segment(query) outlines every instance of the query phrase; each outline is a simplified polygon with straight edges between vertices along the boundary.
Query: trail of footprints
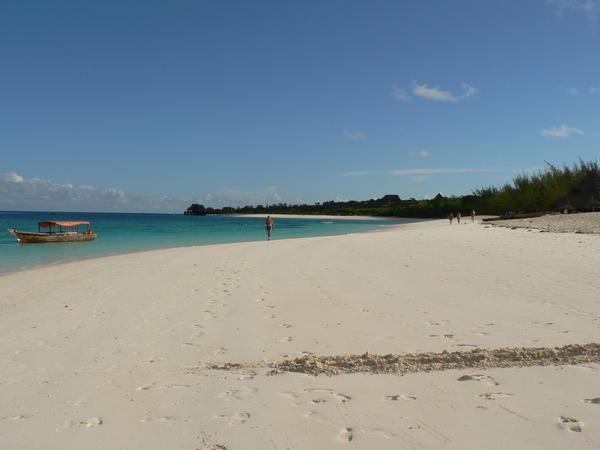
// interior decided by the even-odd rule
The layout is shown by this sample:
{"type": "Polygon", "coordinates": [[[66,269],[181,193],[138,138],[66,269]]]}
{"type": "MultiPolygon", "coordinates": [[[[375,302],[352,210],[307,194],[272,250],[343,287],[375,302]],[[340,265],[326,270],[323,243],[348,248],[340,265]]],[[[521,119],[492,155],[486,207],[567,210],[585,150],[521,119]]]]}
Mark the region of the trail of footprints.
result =
{"type": "MultiPolygon", "coordinates": [[[[328,388],[306,388],[300,394],[289,391],[279,392],[278,395],[292,400],[292,406],[299,406],[305,404],[316,406],[333,401],[339,404],[344,404],[352,400],[350,396],[328,388]]],[[[225,276],[218,293],[214,291],[208,291],[209,298],[205,303],[207,307],[202,313],[202,320],[215,320],[218,316],[214,309],[227,305],[218,301],[215,297],[220,296],[230,297],[232,288],[235,283],[239,287],[239,279],[225,276]]],[[[240,401],[257,392],[256,388],[240,387],[242,388],[228,390],[218,394],[220,399],[227,402],[240,401]]],[[[232,414],[222,414],[214,415],[215,419],[227,421],[230,426],[241,425],[247,422],[252,415],[246,411],[239,411],[232,414]]],[[[584,424],[577,419],[566,416],[560,416],[558,423],[559,427],[570,432],[582,432],[584,424]]],[[[480,374],[465,374],[456,379],[460,382],[483,382],[490,386],[500,385],[492,376],[480,374]]],[[[89,428],[98,426],[103,423],[102,418],[93,418],[86,421],[73,421],[65,422],[65,427],[82,427],[89,428]]],[[[343,427],[338,429],[337,438],[340,442],[349,443],[355,438],[355,429],[351,427],[343,427]]],[[[401,393],[383,396],[385,401],[413,401],[418,399],[415,395],[401,393]]],[[[498,399],[512,397],[512,393],[498,392],[486,392],[478,395],[482,399],[494,401],[498,399]]],[[[166,389],[190,387],[190,385],[162,385],[158,386],[154,383],[137,387],[136,391],[143,391],[153,388],[164,390],[166,389]]],[[[260,286],[262,296],[255,301],[268,311],[274,310],[275,306],[267,303],[269,292],[264,290],[264,286],[260,286]]],[[[257,376],[256,371],[239,371],[236,375],[238,380],[249,380],[257,376]]],[[[327,420],[317,412],[312,410],[302,414],[302,417],[323,422],[327,420]]],[[[427,326],[440,327],[450,326],[450,320],[426,321],[427,326]]],[[[453,333],[444,333],[442,334],[429,334],[430,338],[456,339],[453,333]]],[[[163,417],[156,419],[143,419],[144,422],[155,421],[166,423],[176,419],[172,417],[163,417]]],[[[583,399],[586,404],[600,405],[600,397],[583,399]]],[[[278,340],[283,343],[293,341],[293,336],[284,336],[278,340]]],[[[473,331],[472,335],[487,336],[491,334],[486,331],[473,331]]],[[[201,346],[198,343],[192,341],[182,343],[183,346],[201,346]]],[[[381,436],[389,438],[394,435],[379,429],[381,436]]],[[[286,329],[293,328],[292,324],[282,323],[278,325],[286,329]]],[[[226,349],[222,348],[215,350],[214,355],[226,353],[226,349]]],[[[202,336],[205,332],[198,331],[190,337],[196,338],[202,336]]],[[[265,319],[275,319],[276,315],[272,313],[265,316],[265,319]]],[[[321,293],[327,300],[331,297],[321,288],[321,293]]],[[[496,323],[487,323],[478,327],[493,327],[496,323]]],[[[534,325],[550,326],[554,323],[534,323],[534,325]]],[[[221,266],[221,272],[226,273],[229,269],[221,266]]],[[[477,346],[468,344],[458,344],[458,346],[477,346]]],[[[368,308],[363,308],[361,312],[369,312],[368,308]]],[[[198,328],[202,328],[201,324],[193,324],[198,328]]],[[[30,416],[19,416],[18,418],[27,418],[30,416]]]]}
{"type": "MultiPolygon", "coordinates": [[[[571,432],[583,432],[584,423],[575,418],[567,416],[560,416],[558,423],[559,428],[571,432]]],[[[461,376],[456,380],[460,382],[473,381],[483,382],[492,386],[497,386],[500,384],[492,377],[487,375],[477,374],[468,374],[461,376]]],[[[512,397],[515,394],[503,392],[488,392],[479,394],[479,397],[488,400],[495,400],[512,397]]],[[[595,404],[600,405],[600,397],[583,399],[583,402],[590,404],[595,404]]],[[[514,412],[506,408],[502,408],[510,412],[514,412]]]]}

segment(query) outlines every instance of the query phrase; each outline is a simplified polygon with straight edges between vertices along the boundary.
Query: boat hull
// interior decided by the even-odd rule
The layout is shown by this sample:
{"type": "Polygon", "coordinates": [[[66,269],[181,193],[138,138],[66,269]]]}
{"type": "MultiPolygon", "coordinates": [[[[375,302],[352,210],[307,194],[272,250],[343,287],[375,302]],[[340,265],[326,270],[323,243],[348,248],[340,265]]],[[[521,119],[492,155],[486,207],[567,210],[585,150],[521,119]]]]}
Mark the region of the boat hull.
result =
{"type": "Polygon", "coordinates": [[[77,233],[60,233],[52,234],[46,233],[24,232],[13,229],[7,230],[16,238],[19,243],[51,243],[74,242],[90,241],[95,239],[97,235],[93,232],[76,234],[77,233]]]}

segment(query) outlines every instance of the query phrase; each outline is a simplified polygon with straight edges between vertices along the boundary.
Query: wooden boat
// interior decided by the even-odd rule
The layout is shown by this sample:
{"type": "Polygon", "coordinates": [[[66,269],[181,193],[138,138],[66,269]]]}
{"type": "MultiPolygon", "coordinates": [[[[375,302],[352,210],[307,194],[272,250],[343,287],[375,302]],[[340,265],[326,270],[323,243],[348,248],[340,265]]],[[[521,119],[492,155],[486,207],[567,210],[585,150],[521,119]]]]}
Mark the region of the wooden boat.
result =
{"type": "Polygon", "coordinates": [[[38,223],[38,232],[33,232],[19,231],[15,229],[7,229],[16,239],[20,243],[51,243],[68,242],[89,241],[95,239],[97,235],[92,229],[90,222],[84,221],[44,221],[38,223]],[[86,229],[81,232],[79,228],[80,225],[85,225],[86,229]],[[47,227],[48,231],[41,231],[47,227]]]}

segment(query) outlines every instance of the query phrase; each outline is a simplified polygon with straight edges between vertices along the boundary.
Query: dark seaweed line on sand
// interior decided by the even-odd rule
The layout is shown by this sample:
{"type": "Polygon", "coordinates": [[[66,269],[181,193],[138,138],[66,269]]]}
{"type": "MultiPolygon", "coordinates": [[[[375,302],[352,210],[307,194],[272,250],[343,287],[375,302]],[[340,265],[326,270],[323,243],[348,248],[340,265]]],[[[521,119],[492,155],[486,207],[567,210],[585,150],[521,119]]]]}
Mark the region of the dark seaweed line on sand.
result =
{"type": "Polygon", "coordinates": [[[559,365],[570,365],[600,362],[600,344],[596,343],[555,347],[546,347],[532,348],[522,347],[491,349],[476,349],[468,351],[444,352],[439,353],[431,352],[381,355],[368,353],[326,356],[306,355],[298,358],[273,362],[231,362],[207,364],[206,368],[220,370],[239,370],[255,368],[271,368],[270,375],[286,372],[302,373],[313,375],[336,375],[358,373],[387,374],[403,375],[412,373],[459,369],[483,369],[559,365]]]}

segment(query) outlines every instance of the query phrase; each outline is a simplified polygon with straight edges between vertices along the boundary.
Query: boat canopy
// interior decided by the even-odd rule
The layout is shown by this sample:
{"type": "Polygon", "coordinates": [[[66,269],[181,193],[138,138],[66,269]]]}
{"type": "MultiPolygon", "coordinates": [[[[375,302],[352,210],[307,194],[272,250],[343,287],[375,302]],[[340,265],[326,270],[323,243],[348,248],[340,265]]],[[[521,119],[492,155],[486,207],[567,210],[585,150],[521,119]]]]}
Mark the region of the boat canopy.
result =
{"type": "Polygon", "coordinates": [[[37,225],[42,228],[47,228],[53,226],[72,227],[80,225],[90,225],[90,222],[86,221],[45,221],[37,223],[39,224],[37,225]]]}

